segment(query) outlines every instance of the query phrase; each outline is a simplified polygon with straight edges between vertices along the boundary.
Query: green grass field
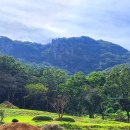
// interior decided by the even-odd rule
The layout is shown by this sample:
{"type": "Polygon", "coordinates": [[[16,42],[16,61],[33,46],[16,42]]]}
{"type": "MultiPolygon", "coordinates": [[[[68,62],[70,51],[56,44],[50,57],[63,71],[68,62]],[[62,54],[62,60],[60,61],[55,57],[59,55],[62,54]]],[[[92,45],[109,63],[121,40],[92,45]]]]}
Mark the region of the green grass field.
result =
{"type": "MultiPolygon", "coordinates": [[[[40,126],[46,124],[58,124],[64,127],[68,130],[130,130],[130,123],[116,122],[117,121],[105,120],[104,121],[100,118],[102,117],[97,117],[94,119],[90,119],[86,116],[82,117],[71,116],[68,116],[73,118],[74,118],[76,122],[71,122],[73,123],[62,121],[42,121],[38,122],[32,121],[32,118],[39,115],[42,116],[49,116],[53,118],[54,119],[58,117],[59,116],[55,113],[46,112],[40,111],[31,110],[19,109],[11,109],[5,108],[4,111],[5,116],[4,121],[6,123],[11,123],[12,119],[16,118],[17,119],[20,121],[18,122],[22,122],[34,125],[40,126]]],[[[69,115],[64,115],[65,117],[69,117],[67,116],[69,115]]]]}

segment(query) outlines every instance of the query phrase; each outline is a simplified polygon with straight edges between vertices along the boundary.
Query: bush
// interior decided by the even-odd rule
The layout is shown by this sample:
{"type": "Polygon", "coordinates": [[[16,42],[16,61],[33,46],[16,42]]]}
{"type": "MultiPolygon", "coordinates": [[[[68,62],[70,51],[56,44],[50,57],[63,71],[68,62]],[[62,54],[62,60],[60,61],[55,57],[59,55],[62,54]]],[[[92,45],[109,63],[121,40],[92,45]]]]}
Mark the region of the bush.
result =
{"type": "Polygon", "coordinates": [[[3,122],[4,116],[4,110],[0,110],[0,122],[3,122]]]}
{"type": "Polygon", "coordinates": [[[121,121],[126,122],[127,121],[126,117],[122,111],[120,110],[118,110],[115,117],[115,121],[121,121]]]}
{"type": "Polygon", "coordinates": [[[51,117],[47,116],[37,116],[35,117],[31,120],[38,121],[49,121],[53,120],[51,117]]]}
{"type": "Polygon", "coordinates": [[[106,112],[107,113],[114,113],[114,109],[111,107],[107,109],[106,112]]]}
{"type": "Polygon", "coordinates": [[[65,117],[61,118],[57,118],[54,120],[59,121],[63,121],[70,122],[74,122],[76,121],[72,118],[68,117],[65,117]]]}
{"type": "Polygon", "coordinates": [[[17,119],[13,119],[12,122],[18,122],[18,120],[17,119]]]}

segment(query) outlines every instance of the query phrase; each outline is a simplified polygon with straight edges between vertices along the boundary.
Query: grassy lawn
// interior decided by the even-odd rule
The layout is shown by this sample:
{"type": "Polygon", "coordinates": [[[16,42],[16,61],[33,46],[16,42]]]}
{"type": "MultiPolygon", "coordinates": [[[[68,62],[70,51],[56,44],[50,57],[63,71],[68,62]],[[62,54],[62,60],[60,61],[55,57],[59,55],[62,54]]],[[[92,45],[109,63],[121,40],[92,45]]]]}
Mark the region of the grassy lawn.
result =
{"type": "MultiPolygon", "coordinates": [[[[70,117],[74,118],[76,122],[70,123],[71,122],[57,121],[42,121],[38,122],[32,121],[32,118],[39,115],[42,116],[49,116],[53,118],[54,119],[58,117],[59,116],[55,113],[45,112],[32,110],[18,109],[9,109],[5,108],[4,111],[5,115],[4,122],[7,123],[11,123],[12,119],[16,118],[17,120],[18,118],[19,122],[29,123],[30,124],[40,126],[46,124],[59,124],[66,128],[68,130],[92,130],[90,129],[97,130],[130,130],[130,124],[128,123],[119,122],[108,120],[102,120],[101,117],[97,117],[94,119],[90,119],[86,116],[87,117],[83,117],[69,116],[70,117]]],[[[65,115],[65,116],[69,117],[67,116],[69,115],[65,115]]]]}

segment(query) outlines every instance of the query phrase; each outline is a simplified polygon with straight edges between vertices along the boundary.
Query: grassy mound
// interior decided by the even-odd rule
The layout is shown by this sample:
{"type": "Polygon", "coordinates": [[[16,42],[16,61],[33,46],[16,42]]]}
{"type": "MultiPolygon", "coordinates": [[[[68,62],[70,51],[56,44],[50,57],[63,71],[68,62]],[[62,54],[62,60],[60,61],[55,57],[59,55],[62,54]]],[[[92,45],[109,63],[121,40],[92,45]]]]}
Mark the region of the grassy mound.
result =
{"type": "Polygon", "coordinates": [[[11,123],[13,124],[9,124],[0,126],[0,130],[41,130],[41,128],[38,128],[38,127],[27,124],[23,123],[11,123]]]}
{"type": "Polygon", "coordinates": [[[37,116],[35,117],[31,120],[36,121],[52,121],[54,119],[48,116],[37,116]]]}
{"type": "Polygon", "coordinates": [[[4,101],[4,102],[0,104],[0,108],[14,108],[15,109],[19,107],[17,107],[8,101],[4,101]]]}

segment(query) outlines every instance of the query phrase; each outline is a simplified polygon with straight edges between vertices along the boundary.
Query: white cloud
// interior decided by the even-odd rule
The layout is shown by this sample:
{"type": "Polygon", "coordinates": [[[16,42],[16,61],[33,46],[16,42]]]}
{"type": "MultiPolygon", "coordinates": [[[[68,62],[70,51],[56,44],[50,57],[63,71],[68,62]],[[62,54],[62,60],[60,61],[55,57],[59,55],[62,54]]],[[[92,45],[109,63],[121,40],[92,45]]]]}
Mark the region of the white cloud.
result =
{"type": "Polygon", "coordinates": [[[128,0],[118,1],[120,0],[20,0],[22,1],[14,0],[0,0],[0,34],[9,36],[12,38],[16,39],[29,40],[37,42],[43,42],[47,41],[52,38],[57,37],[65,37],[87,35],[97,39],[102,39],[112,41],[120,44],[129,49],[130,49],[129,41],[130,31],[130,13],[129,15],[130,9],[130,1],[128,0]]]}

